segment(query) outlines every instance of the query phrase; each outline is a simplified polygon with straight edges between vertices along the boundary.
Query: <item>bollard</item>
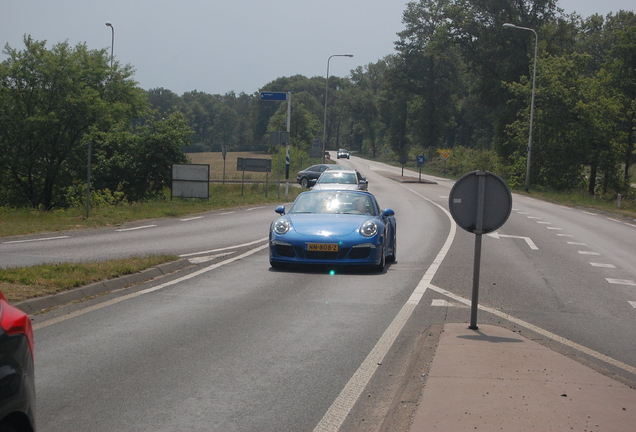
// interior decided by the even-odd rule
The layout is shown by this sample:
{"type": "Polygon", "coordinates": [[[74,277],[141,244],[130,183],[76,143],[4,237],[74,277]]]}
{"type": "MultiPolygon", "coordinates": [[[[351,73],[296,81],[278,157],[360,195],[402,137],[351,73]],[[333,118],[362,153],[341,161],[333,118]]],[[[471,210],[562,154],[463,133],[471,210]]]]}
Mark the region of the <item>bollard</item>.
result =
{"type": "Polygon", "coordinates": [[[617,199],[617,208],[620,209],[621,207],[621,194],[618,194],[617,199]]]}

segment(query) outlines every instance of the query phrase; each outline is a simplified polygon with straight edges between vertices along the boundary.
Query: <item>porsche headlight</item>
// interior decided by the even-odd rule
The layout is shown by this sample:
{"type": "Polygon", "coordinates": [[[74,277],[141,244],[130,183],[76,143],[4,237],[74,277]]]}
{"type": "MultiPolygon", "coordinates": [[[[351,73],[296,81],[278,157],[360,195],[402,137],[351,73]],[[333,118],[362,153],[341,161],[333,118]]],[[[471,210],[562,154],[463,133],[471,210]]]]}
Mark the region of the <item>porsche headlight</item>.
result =
{"type": "Polygon", "coordinates": [[[360,228],[360,232],[362,236],[366,237],[370,237],[374,236],[377,232],[378,228],[376,223],[372,221],[366,221],[360,228]]]}
{"type": "Polygon", "coordinates": [[[288,220],[286,219],[278,219],[280,220],[276,220],[274,224],[273,229],[276,234],[282,235],[288,232],[290,228],[290,224],[288,220]]]}

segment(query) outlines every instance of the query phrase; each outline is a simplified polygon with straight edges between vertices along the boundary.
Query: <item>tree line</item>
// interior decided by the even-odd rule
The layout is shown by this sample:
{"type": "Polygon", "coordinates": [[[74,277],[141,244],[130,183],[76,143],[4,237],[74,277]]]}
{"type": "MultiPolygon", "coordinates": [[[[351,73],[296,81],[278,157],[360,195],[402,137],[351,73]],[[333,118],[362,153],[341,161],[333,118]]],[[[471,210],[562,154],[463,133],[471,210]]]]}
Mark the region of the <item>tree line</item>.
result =
{"type": "MultiPolygon", "coordinates": [[[[531,179],[534,186],[560,190],[585,188],[590,194],[619,192],[628,187],[635,156],[636,94],[636,16],[631,10],[587,17],[564,13],[554,0],[515,1],[423,0],[408,3],[403,15],[404,30],[397,35],[396,52],[374,63],[355,68],[346,78],[329,77],[328,115],[326,125],[327,149],[345,147],[375,156],[390,151],[394,158],[412,160],[419,154],[425,154],[429,160],[439,160],[439,149],[451,150],[451,154],[469,156],[475,163],[455,162],[462,169],[486,169],[498,172],[514,188],[525,183],[535,38],[531,32],[502,26],[506,23],[535,30],[538,35],[536,97],[533,129],[531,179]]],[[[219,151],[221,145],[248,150],[268,149],[268,131],[285,130],[286,104],[259,101],[258,92],[251,95],[229,93],[224,96],[193,92],[178,96],[166,89],[149,90],[151,104],[166,115],[176,110],[185,114],[195,132],[191,151],[219,151]]],[[[260,90],[292,92],[291,142],[294,147],[306,152],[322,136],[324,107],[325,77],[296,76],[279,78],[263,86],[260,90]]]]}
{"type": "MultiPolygon", "coordinates": [[[[562,12],[555,0],[421,0],[408,3],[403,14],[404,29],[396,37],[395,52],[373,63],[354,68],[347,77],[329,76],[327,117],[325,129],[328,150],[343,147],[375,156],[389,152],[392,158],[412,160],[421,153],[434,163],[442,150],[452,155],[447,166],[459,170],[484,169],[498,173],[514,188],[525,183],[535,37],[528,31],[502,26],[509,23],[536,31],[538,38],[531,176],[533,186],[561,190],[585,188],[589,193],[617,193],[627,189],[635,156],[636,98],[636,15],[628,11],[586,17],[562,12]]],[[[269,132],[286,129],[287,103],[262,102],[258,93],[214,95],[192,90],[180,96],[165,88],[142,90],[134,80],[132,66],[116,63],[111,67],[107,50],[89,50],[85,44],[58,43],[48,50],[43,42],[24,36],[25,49],[21,51],[5,46],[8,59],[0,63],[0,206],[52,208],[74,205],[85,190],[89,141],[92,147],[92,186],[105,201],[136,201],[159,196],[170,181],[170,164],[188,160],[184,152],[238,150],[274,151],[269,144],[269,132]]],[[[295,75],[268,82],[259,91],[292,92],[291,141],[295,154],[305,154],[322,139],[326,78],[295,75]]]]}

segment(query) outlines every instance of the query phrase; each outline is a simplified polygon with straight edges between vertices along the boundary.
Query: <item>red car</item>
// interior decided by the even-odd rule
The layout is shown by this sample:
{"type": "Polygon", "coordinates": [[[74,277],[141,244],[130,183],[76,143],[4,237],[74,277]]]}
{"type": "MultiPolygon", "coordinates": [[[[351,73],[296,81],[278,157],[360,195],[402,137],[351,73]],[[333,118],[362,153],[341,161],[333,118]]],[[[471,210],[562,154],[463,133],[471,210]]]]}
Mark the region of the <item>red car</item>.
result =
{"type": "Polygon", "coordinates": [[[34,341],[31,321],[28,315],[19,309],[9,304],[1,291],[0,294],[0,432],[35,432],[35,392],[34,369],[34,341]]]}

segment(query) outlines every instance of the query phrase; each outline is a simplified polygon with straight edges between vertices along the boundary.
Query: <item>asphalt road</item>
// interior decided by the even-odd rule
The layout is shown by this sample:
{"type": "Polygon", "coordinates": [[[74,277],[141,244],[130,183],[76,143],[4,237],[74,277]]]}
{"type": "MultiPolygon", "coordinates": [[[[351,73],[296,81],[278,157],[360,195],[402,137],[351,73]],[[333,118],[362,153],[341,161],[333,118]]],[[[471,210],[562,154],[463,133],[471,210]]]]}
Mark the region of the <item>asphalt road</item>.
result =
{"type": "MultiPolygon", "coordinates": [[[[386,414],[412,361],[433,331],[443,322],[469,322],[475,236],[456,227],[446,209],[452,182],[436,178],[437,184],[401,183],[387,178],[401,170],[354,158],[339,163],[356,167],[369,179],[369,190],[377,196],[381,206],[395,209],[398,223],[398,261],[379,274],[343,270],[332,275],[322,270],[275,271],[269,268],[264,239],[276,207],[210,213],[194,220],[162,220],[123,227],[139,229],[74,232],[68,238],[0,244],[0,262],[35,260],[60,261],[152,251],[204,259],[193,269],[137,287],[35,316],[37,415],[39,431],[91,430],[178,431],[259,431],[359,429],[386,414]]],[[[565,208],[514,194],[512,215],[497,233],[483,238],[481,263],[478,323],[502,325],[524,333],[625,382],[636,383],[636,281],[633,257],[636,250],[636,227],[633,221],[565,208]]]]}

